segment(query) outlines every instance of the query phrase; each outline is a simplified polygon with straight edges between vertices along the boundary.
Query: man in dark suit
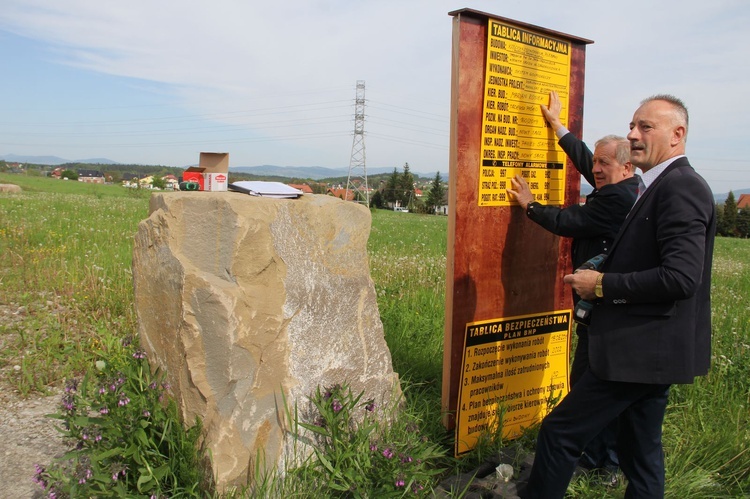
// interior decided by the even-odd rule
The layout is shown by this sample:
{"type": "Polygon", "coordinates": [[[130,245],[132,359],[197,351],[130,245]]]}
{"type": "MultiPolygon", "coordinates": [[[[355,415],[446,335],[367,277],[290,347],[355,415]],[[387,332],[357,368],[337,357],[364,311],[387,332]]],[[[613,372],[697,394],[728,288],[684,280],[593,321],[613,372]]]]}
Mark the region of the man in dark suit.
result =
{"type": "Polygon", "coordinates": [[[589,329],[589,369],[561,402],[542,420],[534,463],[523,497],[551,499],[563,498],[579,455],[590,439],[616,416],[619,424],[617,446],[621,467],[628,480],[625,498],[661,498],[664,494],[664,460],[661,439],[663,421],[671,383],[693,383],[694,377],[706,374],[709,370],[711,334],[710,287],[715,225],[713,194],[703,178],[696,173],[684,155],[688,124],[688,111],[680,100],[670,95],[659,95],[644,100],[630,123],[631,162],[642,170],[640,195],[612,245],[607,259],[599,270],[582,270],[563,278],[585,300],[596,300],[589,329]]]}
{"type": "MultiPolygon", "coordinates": [[[[622,223],[635,202],[639,181],[634,175],[634,168],[630,161],[630,145],[627,139],[612,134],[596,141],[593,155],[585,143],[570,133],[560,120],[562,105],[557,92],[551,91],[549,106],[541,106],[542,113],[559,139],[559,143],[575,167],[594,188],[583,205],[574,204],[566,208],[546,206],[534,201],[534,197],[526,181],[519,174],[511,181],[512,187],[507,193],[518,202],[530,219],[556,235],[572,238],[572,265],[575,270],[590,259],[608,251],[622,223]]],[[[604,472],[603,478],[611,483],[615,482],[618,463],[615,447],[617,423],[615,420],[590,441],[579,461],[579,466],[588,471],[604,472]]],[[[577,323],[576,332],[578,339],[574,353],[570,376],[572,387],[588,368],[588,341],[587,326],[577,323]]],[[[574,304],[581,300],[577,294],[573,293],[574,304]]]]}

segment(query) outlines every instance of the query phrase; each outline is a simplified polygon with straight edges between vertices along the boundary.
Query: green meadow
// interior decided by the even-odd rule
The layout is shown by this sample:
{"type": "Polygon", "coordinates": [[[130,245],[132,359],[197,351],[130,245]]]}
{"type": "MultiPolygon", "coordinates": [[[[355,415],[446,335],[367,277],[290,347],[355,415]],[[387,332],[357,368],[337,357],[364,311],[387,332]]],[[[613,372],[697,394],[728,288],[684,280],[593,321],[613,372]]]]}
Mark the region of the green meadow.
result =
{"type": "MultiPolygon", "coordinates": [[[[82,376],[106,355],[113,341],[133,336],[136,330],[131,269],[133,238],[139,222],[147,217],[149,193],[115,186],[95,185],[0,173],[0,182],[21,185],[23,193],[0,195],[0,387],[30,398],[63,386],[66,379],[82,376]]],[[[694,498],[744,497],[750,494],[750,242],[746,239],[717,238],[713,269],[713,364],[710,373],[693,384],[673,387],[664,427],[664,442],[667,465],[667,497],[694,498]]],[[[447,217],[375,210],[369,245],[372,278],[377,292],[379,308],[394,366],[403,381],[408,418],[413,431],[400,434],[406,440],[414,433],[437,445],[430,456],[436,472],[424,489],[404,489],[403,495],[426,496],[442,477],[467,470],[507,443],[491,435],[476,452],[460,460],[452,459],[452,435],[441,426],[441,389],[447,217]]],[[[572,482],[569,497],[624,497],[624,486],[608,490],[582,478],[572,482]]],[[[301,475],[314,483],[308,495],[301,491],[295,497],[368,497],[332,490],[322,494],[318,474],[301,475]]],[[[249,488],[237,496],[282,496],[283,484],[259,489],[249,488]]],[[[465,492],[455,491],[454,498],[465,492]]]]}

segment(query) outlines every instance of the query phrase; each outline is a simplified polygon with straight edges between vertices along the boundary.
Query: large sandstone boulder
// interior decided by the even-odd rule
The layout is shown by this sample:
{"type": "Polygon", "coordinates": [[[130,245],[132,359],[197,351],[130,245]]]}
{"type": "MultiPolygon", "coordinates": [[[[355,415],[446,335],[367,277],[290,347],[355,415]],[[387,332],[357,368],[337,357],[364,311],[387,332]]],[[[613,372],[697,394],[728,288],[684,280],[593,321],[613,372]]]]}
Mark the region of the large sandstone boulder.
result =
{"type": "Polygon", "coordinates": [[[172,390],[188,423],[199,417],[203,420],[206,442],[212,454],[214,476],[219,489],[248,482],[258,456],[264,456],[266,468],[283,469],[291,460],[290,421],[285,417],[284,402],[303,413],[316,389],[349,382],[355,395],[365,391],[365,399],[373,398],[382,407],[389,407],[400,394],[397,374],[393,372],[390,353],[385,342],[366,252],[371,220],[367,208],[329,196],[306,195],[298,199],[271,199],[230,192],[182,192],[151,195],[149,218],[140,223],[135,241],[133,267],[136,306],[141,342],[153,364],[166,369],[172,390]]]}

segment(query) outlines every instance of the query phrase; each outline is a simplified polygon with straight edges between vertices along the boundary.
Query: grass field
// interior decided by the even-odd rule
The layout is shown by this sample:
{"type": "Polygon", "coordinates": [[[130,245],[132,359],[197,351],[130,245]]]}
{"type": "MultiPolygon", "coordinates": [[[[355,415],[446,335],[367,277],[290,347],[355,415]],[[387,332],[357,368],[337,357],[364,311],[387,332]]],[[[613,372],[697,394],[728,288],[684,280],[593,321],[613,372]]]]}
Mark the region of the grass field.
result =
{"type": "MultiPolygon", "coordinates": [[[[0,182],[22,185],[22,194],[0,194],[0,371],[1,386],[27,396],[61,385],[65,378],[85,372],[114,338],[122,338],[135,333],[131,264],[133,240],[138,222],[147,217],[149,193],[120,188],[13,175],[0,174],[0,182]]],[[[714,266],[713,299],[714,321],[713,367],[710,373],[692,385],[673,387],[664,429],[664,440],[667,463],[667,496],[688,498],[744,497],[750,492],[750,240],[717,238],[714,266]]],[[[369,245],[372,277],[376,287],[381,316],[395,366],[405,383],[409,411],[419,423],[420,431],[445,447],[447,457],[452,447],[451,436],[442,429],[440,409],[447,218],[375,210],[369,245]]],[[[624,489],[604,490],[579,480],[570,486],[570,497],[622,497],[624,489]]],[[[447,458],[442,462],[452,473],[471,463],[471,457],[462,463],[447,458]]]]}

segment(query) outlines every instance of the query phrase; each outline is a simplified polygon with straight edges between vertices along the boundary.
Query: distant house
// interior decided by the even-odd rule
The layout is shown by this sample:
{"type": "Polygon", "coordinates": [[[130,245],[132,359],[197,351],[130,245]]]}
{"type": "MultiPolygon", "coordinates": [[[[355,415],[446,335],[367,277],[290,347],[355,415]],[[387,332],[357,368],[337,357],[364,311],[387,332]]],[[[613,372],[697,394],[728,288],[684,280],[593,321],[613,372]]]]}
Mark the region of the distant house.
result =
{"type": "Polygon", "coordinates": [[[162,177],[165,181],[167,191],[168,190],[179,190],[179,182],[178,178],[174,175],[173,174],[169,174],[162,177]]]}
{"type": "Polygon", "coordinates": [[[311,188],[308,184],[286,184],[289,186],[293,188],[295,188],[301,191],[305,194],[312,194],[313,192],[311,188]]]}
{"type": "Polygon", "coordinates": [[[343,188],[330,188],[327,190],[327,194],[342,199],[349,201],[353,201],[355,198],[355,192],[352,190],[347,190],[343,188]]]}
{"type": "Polygon", "coordinates": [[[122,173],[122,185],[125,187],[138,188],[139,175],[131,173],[122,173]]]}
{"type": "Polygon", "coordinates": [[[105,184],[105,177],[101,171],[93,170],[89,170],[79,169],[77,171],[78,177],[78,181],[81,182],[101,184],[105,184]]]}
{"type": "Polygon", "coordinates": [[[750,208],[750,194],[741,194],[737,202],[737,209],[740,210],[746,208],[750,208]]]}
{"type": "Polygon", "coordinates": [[[63,171],[64,171],[62,167],[56,167],[50,174],[51,177],[58,179],[60,179],[63,171]]]}

